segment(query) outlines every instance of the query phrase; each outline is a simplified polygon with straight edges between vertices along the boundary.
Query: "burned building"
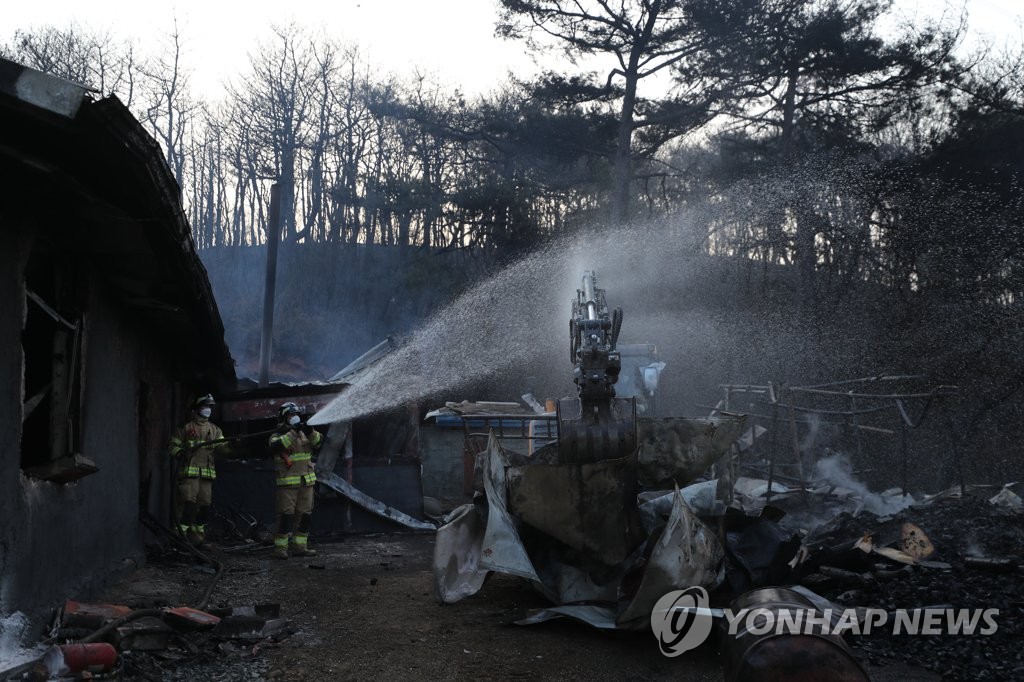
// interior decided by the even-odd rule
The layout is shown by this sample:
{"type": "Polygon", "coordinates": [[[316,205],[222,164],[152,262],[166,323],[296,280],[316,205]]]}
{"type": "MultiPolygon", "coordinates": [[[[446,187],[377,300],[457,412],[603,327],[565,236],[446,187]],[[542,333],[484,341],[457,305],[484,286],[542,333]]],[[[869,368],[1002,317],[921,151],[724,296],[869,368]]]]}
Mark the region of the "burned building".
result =
{"type": "Polygon", "coordinates": [[[90,587],[143,554],[140,507],[166,522],[172,469],[165,448],[185,402],[197,391],[223,391],[234,387],[234,370],[205,270],[197,256],[181,204],[180,191],[157,143],[116,97],[95,98],[87,88],[0,59],[0,387],[0,421],[4,437],[0,450],[0,612],[38,614],[71,593],[87,593],[90,587]]]}

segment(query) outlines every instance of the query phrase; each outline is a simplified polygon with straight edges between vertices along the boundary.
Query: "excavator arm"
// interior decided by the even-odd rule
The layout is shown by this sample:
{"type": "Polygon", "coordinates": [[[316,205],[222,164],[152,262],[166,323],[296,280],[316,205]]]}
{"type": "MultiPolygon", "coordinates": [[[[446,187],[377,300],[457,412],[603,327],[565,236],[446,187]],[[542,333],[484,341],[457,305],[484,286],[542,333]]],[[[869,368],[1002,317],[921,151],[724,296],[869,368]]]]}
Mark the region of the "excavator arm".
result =
{"type": "Polygon", "coordinates": [[[636,407],[634,398],[616,398],[614,389],[621,367],[621,359],[616,347],[623,317],[621,307],[609,312],[604,290],[598,287],[595,273],[589,270],[584,272],[572,306],[569,326],[571,359],[574,365],[573,376],[579,397],[559,399],[557,407],[560,459],[564,462],[584,463],[617,458],[631,454],[636,446],[636,407]]]}

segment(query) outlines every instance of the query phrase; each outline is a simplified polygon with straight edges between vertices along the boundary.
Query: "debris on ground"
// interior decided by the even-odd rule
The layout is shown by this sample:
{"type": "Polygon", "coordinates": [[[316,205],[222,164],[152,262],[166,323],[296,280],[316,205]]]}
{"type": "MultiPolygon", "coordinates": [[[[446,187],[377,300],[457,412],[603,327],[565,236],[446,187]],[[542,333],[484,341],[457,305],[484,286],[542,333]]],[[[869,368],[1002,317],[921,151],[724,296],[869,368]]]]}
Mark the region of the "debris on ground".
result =
{"type": "MultiPolygon", "coordinates": [[[[159,682],[228,682],[381,679],[581,679],[608,681],[631,678],[704,682],[721,680],[718,653],[710,646],[691,652],[683,660],[663,658],[649,632],[626,633],[610,638],[585,627],[550,624],[534,630],[508,626],[530,611],[544,606],[546,600],[518,578],[493,574],[487,583],[487,599],[470,599],[441,607],[431,596],[434,536],[419,532],[350,534],[335,542],[318,544],[316,562],[325,569],[312,571],[305,560],[271,561],[270,548],[238,553],[211,550],[227,565],[206,611],[223,619],[251,616],[289,621],[285,633],[267,638],[218,638],[212,630],[174,634],[167,650],[119,652],[120,679],[159,682]]],[[[210,576],[193,570],[196,560],[176,551],[152,554],[148,563],[84,603],[124,605],[131,609],[194,603],[205,589],[210,576]]]]}
{"type": "MultiPolygon", "coordinates": [[[[894,635],[890,632],[875,632],[855,638],[852,643],[866,662],[878,664],[899,660],[932,670],[948,679],[1017,680],[1024,678],[1024,652],[1018,644],[1024,631],[1024,578],[1019,567],[1024,565],[1024,515],[1013,513],[983,497],[948,494],[932,498],[924,504],[909,507],[895,517],[880,517],[869,512],[840,514],[817,535],[825,544],[838,538],[856,539],[870,533],[876,545],[898,544],[908,528],[916,528],[926,535],[931,552],[907,564],[893,554],[865,554],[859,569],[867,579],[851,582],[821,571],[831,563],[842,563],[841,559],[821,560],[818,569],[799,578],[823,595],[847,607],[882,609],[888,612],[946,605],[952,609],[998,609],[996,632],[988,635],[894,635]]],[[[911,545],[906,553],[913,555],[915,550],[911,545]]],[[[804,565],[813,566],[813,558],[804,565]]]]}
{"type": "Polygon", "coordinates": [[[717,609],[760,589],[808,588],[841,609],[920,613],[925,609],[972,610],[998,609],[998,630],[990,634],[900,635],[884,632],[847,636],[844,642],[858,666],[850,668],[850,679],[860,679],[861,669],[901,662],[953,679],[1012,680],[1024,674],[1024,654],[1015,644],[1024,630],[1024,516],[1016,505],[1013,486],[966,486],[914,497],[897,488],[874,494],[862,486],[842,487],[822,482],[794,488],[749,477],[737,479],[731,507],[716,499],[718,480],[699,481],[680,491],[644,491],[637,496],[635,508],[646,538],[596,531],[604,526],[626,528],[629,523],[604,513],[623,493],[611,482],[624,479],[615,459],[596,462],[579,471],[562,472],[540,452],[529,466],[493,438],[482,457],[483,495],[445,517],[435,549],[435,594],[442,603],[455,603],[481,590],[491,572],[524,578],[551,603],[515,622],[531,625],[569,616],[601,630],[647,629],[652,606],[666,592],[691,586],[706,587],[717,609]]]}

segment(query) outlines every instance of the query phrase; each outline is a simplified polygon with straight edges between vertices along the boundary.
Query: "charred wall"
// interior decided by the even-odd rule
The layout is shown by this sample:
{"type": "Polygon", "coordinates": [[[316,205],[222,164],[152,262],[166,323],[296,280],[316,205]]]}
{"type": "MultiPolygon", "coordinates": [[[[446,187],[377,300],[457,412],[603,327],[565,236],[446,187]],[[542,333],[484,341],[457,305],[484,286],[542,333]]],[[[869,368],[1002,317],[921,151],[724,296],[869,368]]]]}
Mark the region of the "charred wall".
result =
{"type": "MultiPolygon", "coordinates": [[[[20,434],[22,372],[20,342],[24,303],[24,291],[21,279],[21,251],[17,233],[4,228],[0,233],[5,243],[0,250],[0,357],[7,357],[0,364],[0,434],[20,434]]],[[[17,535],[16,519],[20,517],[23,504],[18,469],[20,465],[19,437],[5,437],[0,440],[0,539],[0,611],[6,610],[6,605],[14,600],[12,575],[15,562],[14,552],[17,535]]],[[[4,218],[0,214],[0,227],[6,228],[4,218]]]]}
{"type": "Polygon", "coordinates": [[[144,328],[98,280],[91,266],[84,267],[73,288],[82,293],[80,361],[73,399],[75,404],[73,450],[95,463],[98,470],[71,483],[56,483],[27,475],[27,464],[48,459],[51,445],[44,430],[28,432],[23,440],[23,372],[26,356],[51,353],[51,349],[35,347],[22,328],[30,307],[39,305],[28,297],[24,275],[31,248],[9,248],[26,242],[35,225],[26,219],[16,223],[8,216],[0,233],[7,247],[0,250],[0,396],[0,426],[5,434],[0,450],[0,611],[42,616],[65,598],[84,596],[111,576],[143,560],[143,544],[138,517],[143,501],[160,517],[166,518],[169,471],[164,462],[178,390],[171,367],[144,328]]]}
{"type": "Polygon", "coordinates": [[[138,510],[143,506],[168,521],[170,470],[165,453],[176,408],[184,403],[183,390],[221,391],[236,384],[232,361],[223,340],[223,328],[206,273],[195,252],[181,202],[181,192],[158,144],[115,96],[95,99],[88,88],[0,59],[0,287],[0,428],[0,613],[18,611],[40,616],[66,597],[88,598],[91,587],[144,557],[138,510]]]}

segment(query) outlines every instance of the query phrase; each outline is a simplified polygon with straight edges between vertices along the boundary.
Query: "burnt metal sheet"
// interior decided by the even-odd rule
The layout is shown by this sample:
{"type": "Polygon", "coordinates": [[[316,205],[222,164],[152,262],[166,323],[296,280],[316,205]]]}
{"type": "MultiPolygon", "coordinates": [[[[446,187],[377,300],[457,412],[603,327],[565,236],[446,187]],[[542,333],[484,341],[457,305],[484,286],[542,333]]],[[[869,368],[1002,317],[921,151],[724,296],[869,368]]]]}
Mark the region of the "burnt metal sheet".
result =
{"type": "Polygon", "coordinates": [[[347,443],[348,443],[348,457],[352,457],[350,436],[352,428],[352,421],[344,421],[331,423],[316,459],[315,469],[318,475],[324,474],[335,471],[339,459],[341,459],[347,443]]]}
{"type": "MultiPolygon", "coordinates": [[[[690,509],[699,515],[711,516],[721,512],[716,501],[717,478],[711,480],[692,484],[682,489],[680,493],[690,509]]],[[[667,518],[671,514],[675,500],[675,492],[666,490],[663,494],[655,493],[643,493],[648,499],[639,505],[639,510],[645,529],[649,533],[653,532],[663,519],[667,518]]]]}
{"type": "Polygon", "coordinates": [[[329,379],[333,382],[345,381],[351,383],[365,370],[399,347],[399,342],[395,337],[389,336],[354,360],[329,379]]]}
{"type": "Polygon", "coordinates": [[[541,581],[555,597],[553,601],[559,604],[597,604],[614,605],[618,599],[621,578],[627,569],[634,566],[640,553],[635,553],[615,571],[593,573],[585,568],[579,567],[560,559],[560,553],[549,552],[544,555],[535,558],[535,565],[541,581]]]}
{"type": "Polygon", "coordinates": [[[634,455],[586,464],[576,464],[511,466],[506,469],[507,490],[509,510],[523,522],[561,541],[569,547],[610,566],[616,565],[625,559],[641,540],[633,523],[636,489],[634,455]]]}
{"type": "Polygon", "coordinates": [[[685,502],[677,489],[674,494],[672,511],[666,525],[659,536],[652,538],[652,551],[644,571],[640,587],[629,605],[619,617],[617,622],[628,627],[646,627],[649,623],[652,610],[659,599],[669,591],[699,586],[710,590],[718,586],[724,578],[723,563],[725,552],[717,537],[696,515],[685,502]]]}
{"type": "Polygon", "coordinates": [[[513,575],[530,580],[537,586],[542,585],[517,530],[517,525],[507,506],[506,495],[505,465],[506,459],[503,454],[503,450],[496,436],[492,433],[489,439],[488,448],[484,457],[484,483],[488,504],[488,515],[480,563],[483,568],[513,575]]]}
{"type": "MultiPolygon", "coordinates": [[[[602,629],[643,629],[649,627],[650,610],[667,591],[697,586],[712,590],[722,579],[724,551],[713,531],[702,523],[677,489],[673,494],[667,521],[650,536],[633,519],[639,517],[635,484],[630,482],[637,465],[632,457],[586,464],[561,464],[557,459],[529,458],[504,450],[493,431],[481,456],[486,507],[467,507],[459,514],[453,514],[437,534],[447,539],[434,547],[435,588],[441,601],[456,601],[478,591],[488,570],[525,578],[554,605],[532,613],[519,623],[530,624],[561,617],[573,618],[602,629]],[[486,508],[486,520],[472,518],[486,508]],[[480,524],[486,525],[481,541],[480,524]]],[[[713,482],[694,488],[694,499],[705,497],[713,482]]],[[[738,436],[740,428],[730,430],[738,436]]]]}
{"type": "Polygon", "coordinates": [[[656,418],[638,418],[637,425],[639,447],[638,464],[639,481],[641,485],[652,488],[663,487],[670,488],[674,485],[684,486],[697,478],[728,451],[745,430],[747,417],[739,415],[705,419],[676,417],[656,418]]]}
{"type": "Polygon", "coordinates": [[[342,477],[332,472],[317,481],[341,494],[364,509],[376,515],[412,529],[421,530],[435,530],[436,526],[432,523],[420,521],[369,496],[356,488],[342,477]]]}
{"type": "Polygon", "coordinates": [[[447,518],[446,523],[438,529],[435,539],[433,566],[435,579],[435,595],[440,603],[453,603],[477,593],[482,586],[489,571],[480,567],[480,562],[485,525],[484,520],[474,504],[465,504],[454,510],[447,518]]]}
{"type": "Polygon", "coordinates": [[[564,605],[532,610],[526,617],[514,622],[519,625],[531,625],[546,622],[550,620],[569,617],[585,623],[599,629],[614,630],[620,628],[616,622],[616,609],[611,606],[607,606],[583,604],[584,605],[564,605]]]}

